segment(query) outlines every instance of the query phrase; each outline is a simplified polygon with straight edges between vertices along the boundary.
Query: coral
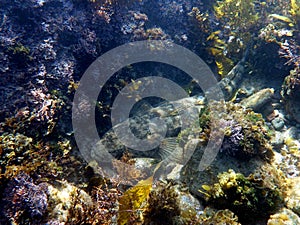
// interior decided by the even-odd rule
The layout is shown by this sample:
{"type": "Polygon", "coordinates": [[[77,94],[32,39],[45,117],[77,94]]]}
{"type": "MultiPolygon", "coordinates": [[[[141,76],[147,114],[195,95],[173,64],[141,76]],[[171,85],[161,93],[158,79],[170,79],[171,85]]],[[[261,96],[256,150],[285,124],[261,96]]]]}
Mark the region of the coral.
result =
{"type": "Polygon", "coordinates": [[[203,188],[206,192],[206,201],[210,204],[217,208],[224,209],[229,209],[233,211],[238,217],[240,222],[247,221],[254,219],[263,218],[267,218],[270,214],[275,212],[282,205],[283,201],[278,188],[275,187],[271,188],[264,186],[259,182],[251,177],[246,178],[240,173],[236,173],[232,170],[228,170],[228,172],[225,172],[218,175],[218,183],[216,183],[211,186],[203,186],[203,188]]]}
{"type": "Polygon", "coordinates": [[[27,224],[40,224],[41,219],[45,216],[48,205],[47,192],[47,187],[43,184],[35,185],[33,181],[26,173],[21,173],[9,181],[3,193],[2,206],[2,213],[5,218],[2,222],[6,222],[11,221],[12,223],[27,224]]]}
{"type": "Polygon", "coordinates": [[[241,159],[248,160],[253,157],[259,156],[263,159],[268,161],[272,159],[273,155],[272,147],[269,143],[270,137],[270,132],[261,115],[252,111],[251,109],[247,109],[237,104],[234,104],[230,102],[213,102],[204,110],[200,116],[200,125],[202,129],[201,136],[205,136],[207,140],[211,132],[210,131],[209,125],[213,115],[211,112],[219,112],[218,117],[219,125],[222,130],[224,137],[220,152],[241,159]]]}

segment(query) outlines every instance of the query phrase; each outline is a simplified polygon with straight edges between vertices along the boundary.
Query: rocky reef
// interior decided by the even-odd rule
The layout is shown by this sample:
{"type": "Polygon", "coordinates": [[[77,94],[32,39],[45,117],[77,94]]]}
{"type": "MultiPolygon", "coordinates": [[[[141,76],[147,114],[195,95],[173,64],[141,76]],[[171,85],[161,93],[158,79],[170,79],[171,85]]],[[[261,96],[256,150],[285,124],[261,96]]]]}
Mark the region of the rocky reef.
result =
{"type": "Polygon", "coordinates": [[[271,1],[237,0],[212,1],[202,0],[25,0],[0,0],[0,190],[0,224],[26,225],[124,224],[140,224],[267,225],[289,225],[300,224],[300,134],[300,45],[299,40],[300,18],[300,3],[296,0],[275,0],[271,1]],[[93,61],[110,50],[125,43],[143,40],[159,40],[184,46],[200,56],[213,72],[224,95],[225,101],[207,102],[203,92],[193,79],[181,71],[170,66],[148,62],[127,66],[116,73],[104,86],[96,102],[82,101],[80,107],[84,109],[95,103],[95,121],[101,141],[106,144],[115,160],[130,165],[129,169],[113,164],[120,174],[129,175],[133,182],[121,183],[119,177],[104,177],[96,161],[88,164],[77,147],[72,126],[72,101],[84,72],[93,61]],[[132,151],[112,134],[111,113],[114,99],[127,84],[133,84],[133,89],[139,89],[143,85],[134,81],[143,76],[160,76],[180,84],[190,97],[165,104],[162,99],[140,101],[132,111],[131,123],[140,128],[134,131],[139,138],[152,133],[148,122],[158,117],[166,121],[167,135],[161,147],[148,151],[132,151]],[[206,147],[210,139],[221,142],[216,156],[207,167],[200,169],[198,165],[205,155],[206,147]],[[191,115],[196,109],[196,123],[182,129],[181,114],[191,115]],[[190,145],[196,146],[194,153],[186,152],[190,145]],[[219,133],[214,133],[213,126],[217,126],[219,133]],[[181,158],[188,159],[183,164],[181,158]]]}
{"type": "Polygon", "coordinates": [[[207,139],[212,135],[209,129],[211,121],[217,119],[211,117],[212,113],[210,112],[221,112],[217,115],[221,118],[218,124],[224,135],[223,142],[220,149],[220,153],[235,157],[242,160],[248,160],[253,157],[258,156],[265,160],[271,160],[273,155],[271,146],[269,143],[271,130],[266,126],[264,120],[261,115],[243,107],[243,106],[236,104],[221,102],[214,102],[204,109],[199,118],[200,126],[204,131],[200,134],[202,138],[207,139]]]}

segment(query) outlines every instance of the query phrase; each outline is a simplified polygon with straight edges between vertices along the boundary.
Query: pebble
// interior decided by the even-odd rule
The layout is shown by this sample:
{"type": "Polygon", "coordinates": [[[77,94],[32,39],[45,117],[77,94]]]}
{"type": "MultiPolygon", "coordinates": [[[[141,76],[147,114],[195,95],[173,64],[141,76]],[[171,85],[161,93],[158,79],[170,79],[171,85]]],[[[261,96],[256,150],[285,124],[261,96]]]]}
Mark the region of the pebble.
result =
{"type": "Polygon", "coordinates": [[[271,122],[275,130],[279,131],[283,129],[284,125],[284,122],[282,118],[278,117],[274,118],[271,122]]]}

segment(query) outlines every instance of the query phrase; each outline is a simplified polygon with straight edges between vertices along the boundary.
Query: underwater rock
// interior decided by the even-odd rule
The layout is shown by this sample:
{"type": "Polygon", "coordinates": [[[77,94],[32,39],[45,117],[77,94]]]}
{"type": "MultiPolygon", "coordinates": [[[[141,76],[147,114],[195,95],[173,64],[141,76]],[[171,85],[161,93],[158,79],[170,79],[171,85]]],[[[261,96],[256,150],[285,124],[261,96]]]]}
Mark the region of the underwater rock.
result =
{"type": "Polygon", "coordinates": [[[290,75],[286,77],[282,86],[281,94],[283,98],[283,102],[285,106],[285,108],[287,112],[292,118],[293,119],[299,123],[300,121],[300,76],[299,69],[295,69],[290,71],[290,75]]]}
{"type": "Polygon", "coordinates": [[[247,108],[251,108],[253,111],[257,112],[262,113],[267,106],[271,101],[272,97],[274,94],[274,89],[272,88],[265,88],[253,94],[240,102],[240,104],[247,108]]]}
{"type": "Polygon", "coordinates": [[[39,224],[45,215],[49,204],[47,196],[47,184],[40,184],[38,185],[34,184],[32,179],[26,173],[21,173],[17,176],[9,181],[3,193],[3,198],[1,204],[0,204],[2,209],[1,213],[3,217],[0,222],[6,223],[9,221],[15,224],[39,224]]]}
{"type": "Polygon", "coordinates": [[[48,187],[49,201],[49,205],[48,209],[49,213],[48,218],[49,221],[55,221],[54,224],[58,222],[63,223],[67,223],[67,222],[71,223],[75,221],[80,221],[81,217],[83,216],[87,209],[91,208],[92,204],[92,200],[90,196],[84,191],[70,184],[65,181],[61,181],[58,186],[54,186],[50,185],[48,187]]]}
{"type": "Polygon", "coordinates": [[[274,128],[274,129],[278,131],[283,129],[285,124],[283,119],[279,117],[275,117],[277,118],[274,118],[271,122],[274,128]]]}
{"type": "Polygon", "coordinates": [[[295,139],[290,136],[289,135],[290,132],[285,132],[284,137],[284,144],[280,150],[280,153],[276,153],[274,159],[273,164],[279,169],[284,172],[285,176],[288,178],[293,178],[299,176],[300,172],[300,153],[299,148],[300,150],[300,145],[299,141],[295,139]]]}
{"type": "Polygon", "coordinates": [[[261,115],[256,113],[249,109],[246,109],[240,105],[227,102],[213,102],[201,113],[199,118],[201,129],[203,130],[200,135],[206,140],[210,138],[214,138],[210,131],[211,121],[219,119],[218,125],[219,129],[223,132],[224,136],[222,145],[219,152],[235,157],[239,159],[246,160],[257,156],[267,161],[271,160],[273,155],[272,146],[268,143],[271,138],[269,129],[261,115]],[[212,112],[218,112],[217,115],[212,114],[212,112]]]}
{"type": "Polygon", "coordinates": [[[284,143],[284,137],[283,133],[279,131],[275,131],[274,134],[271,139],[271,145],[272,145],[274,150],[279,151],[280,151],[280,150],[284,143]]]}
{"type": "Polygon", "coordinates": [[[286,203],[286,207],[299,215],[300,215],[300,177],[289,178],[289,187],[286,192],[286,197],[285,199],[286,203]]]}
{"type": "Polygon", "coordinates": [[[300,219],[298,215],[294,213],[291,210],[284,208],[275,214],[271,215],[269,221],[268,219],[267,225],[293,225],[300,224],[300,219]]]}
{"type": "Polygon", "coordinates": [[[217,210],[207,207],[206,207],[202,215],[200,220],[202,225],[242,225],[238,222],[238,218],[234,213],[227,209],[223,210],[217,210]]]}

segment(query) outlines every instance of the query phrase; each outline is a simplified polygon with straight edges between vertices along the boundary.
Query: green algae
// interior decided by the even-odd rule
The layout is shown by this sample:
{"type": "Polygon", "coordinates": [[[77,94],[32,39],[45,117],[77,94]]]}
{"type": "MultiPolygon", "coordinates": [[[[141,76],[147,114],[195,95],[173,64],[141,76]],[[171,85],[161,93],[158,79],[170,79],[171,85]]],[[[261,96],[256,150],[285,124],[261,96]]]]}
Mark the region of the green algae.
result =
{"type": "Polygon", "coordinates": [[[206,194],[206,199],[207,203],[219,209],[229,209],[233,211],[237,216],[238,214],[239,221],[250,221],[254,219],[261,218],[266,218],[277,210],[282,206],[283,202],[282,197],[278,188],[271,188],[264,186],[260,183],[256,181],[251,177],[246,177],[240,173],[236,173],[232,170],[228,170],[228,172],[220,173],[218,176],[218,182],[212,185],[209,189],[205,190],[206,194]]]}

